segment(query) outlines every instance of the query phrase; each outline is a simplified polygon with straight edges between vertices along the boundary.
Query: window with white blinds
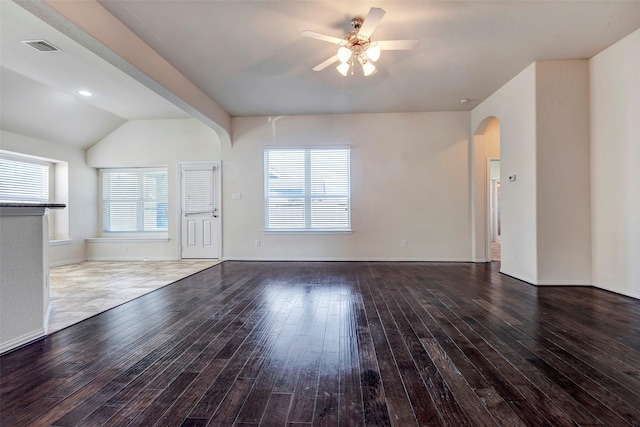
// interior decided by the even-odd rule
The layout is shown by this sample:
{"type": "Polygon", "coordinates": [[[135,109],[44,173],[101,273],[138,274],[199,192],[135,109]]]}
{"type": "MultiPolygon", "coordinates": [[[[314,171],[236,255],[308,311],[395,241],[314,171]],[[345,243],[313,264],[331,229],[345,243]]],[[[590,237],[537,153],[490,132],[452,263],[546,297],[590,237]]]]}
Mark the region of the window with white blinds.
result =
{"type": "Polygon", "coordinates": [[[183,168],[184,186],[184,214],[195,214],[216,213],[216,209],[214,205],[214,172],[213,168],[203,169],[196,167],[192,169],[188,167],[183,168]]]}
{"type": "Polygon", "coordinates": [[[134,169],[101,169],[102,184],[103,232],[168,232],[168,177],[166,168],[138,168],[134,169]]]}
{"type": "Polygon", "coordinates": [[[265,169],[265,229],[271,231],[349,231],[351,226],[350,221],[350,148],[321,148],[305,149],[267,148],[264,155],[265,169]]]}
{"type": "Polygon", "coordinates": [[[2,154],[0,157],[0,200],[4,202],[16,202],[47,203],[50,199],[49,181],[51,164],[50,163],[29,158],[16,157],[2,154]]]}

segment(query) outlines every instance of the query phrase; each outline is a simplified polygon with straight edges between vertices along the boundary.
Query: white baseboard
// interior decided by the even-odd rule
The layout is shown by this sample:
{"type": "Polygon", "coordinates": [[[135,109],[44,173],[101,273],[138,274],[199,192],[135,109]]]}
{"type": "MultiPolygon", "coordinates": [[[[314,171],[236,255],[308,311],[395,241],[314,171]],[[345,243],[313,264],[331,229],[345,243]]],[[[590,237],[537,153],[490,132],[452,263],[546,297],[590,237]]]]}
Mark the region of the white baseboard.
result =
{"type": "Polygon", "coordinates": [[[43,328],[10,340],[2,343],[0,343],[0,354],[2,354],[9,351],[39,339],[46,337],[46,332],[44,328],[43,328]]]}
{"type": "Polygon", "coordinates": [[[471,262],[476,263],[490,263],[491,261],[492,260],[484,259],[472,259],[471,262]]]}
{"type": "Polygon", "coordinates": [[[86,261],[179,261],[179,259],[175,257],[137,257],[129,256],[127,257],[88,257],[86,261]]]}
{"type": "Polygon", "coordinates": [[[593,283],[580,280],[541,280],[534,284],[541,286],[586,286],[591,287],[593,283]]]}
{"type": "Polygon", "coordinates": [[[524,282],[529,283],[527,284],[537,285],[536,281],[529,278],[527,278],[523,276],[513,274],[505,271],[501,269],[500,273],[524,282]]]}
{"type": "Polygon", "coordinates": [[[466,263],[473,262],[470,258],[409,258],[405,257],[363,258],[337,258],[315,257],[285,257],[281,258],[267,257],[238,257],[230,256],[221,258],[224,261],[261,261],[270,262],[275,261],[288,262],[286,261],[295,262],[453,262],[466,263]]]}
{"type": "Polygon", "coordinates": [[[83,262],[87,260],[86,258],[83,258],[79,259],[66,260],[62,261],[52,262],[48,265],[51,267],[56,267],[66,265],[74,264],[83,262]]]}
{"type": "Polygon", "coordinates": [[[593,283],[595,284],[591,285],[596,288],[600,289],[614,293],[625,296],[637,299],[640,299],[640,294],[613,288],[593,283]]]}

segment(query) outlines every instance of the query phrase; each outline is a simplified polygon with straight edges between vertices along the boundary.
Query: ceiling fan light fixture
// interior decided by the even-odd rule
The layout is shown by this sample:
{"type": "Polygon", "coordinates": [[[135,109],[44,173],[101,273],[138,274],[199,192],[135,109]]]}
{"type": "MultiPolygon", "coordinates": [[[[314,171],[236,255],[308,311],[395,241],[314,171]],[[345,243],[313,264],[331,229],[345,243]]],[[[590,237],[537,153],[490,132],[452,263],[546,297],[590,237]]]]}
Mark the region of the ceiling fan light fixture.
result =
{"type": "Polygon", "coordinates": [[[370,62],[367,61],[367,62],[362,63],[363,73],[364,71],[364,76],[368,76],[372,74],[376,71],[376,67],[370,62]]]}
{"type": "Polygon", "coordinates": [[[376,62],[380,57],[381,50],[378,44],[376,43],[372,43],[366,51],[366,55],[371,61],[376,62]]]}
{"type": "Polygon", "coordinates": [[[339,71],[339,73],[346,77],[350,68],[350,64],[347,62],[343,62],[335,68],[339,71]]]}
{"type": "Polygon", "coordinates": [[[351,57],[352,55],[352,50],[348,48],[343,46],[338,49],[338,59],[343,63],[347,63],[351,57]]]}

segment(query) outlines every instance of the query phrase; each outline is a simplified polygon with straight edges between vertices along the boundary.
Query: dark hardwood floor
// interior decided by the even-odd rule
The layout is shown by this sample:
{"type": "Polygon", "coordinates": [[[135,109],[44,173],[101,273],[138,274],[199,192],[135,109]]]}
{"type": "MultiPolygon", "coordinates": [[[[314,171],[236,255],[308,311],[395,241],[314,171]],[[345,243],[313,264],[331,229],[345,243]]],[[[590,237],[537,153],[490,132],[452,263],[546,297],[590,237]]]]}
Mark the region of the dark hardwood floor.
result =
{"type": "Polygon", "coordinates": [[[536,426],[640,425],[640,301],[591,288],[537,288],[498,273],[496,264],[394,263],[330,263],[226,262],[92,318],[0,358],[0,423],[4,426],[206,426],[355,426],[359,425],[536,426]]]}

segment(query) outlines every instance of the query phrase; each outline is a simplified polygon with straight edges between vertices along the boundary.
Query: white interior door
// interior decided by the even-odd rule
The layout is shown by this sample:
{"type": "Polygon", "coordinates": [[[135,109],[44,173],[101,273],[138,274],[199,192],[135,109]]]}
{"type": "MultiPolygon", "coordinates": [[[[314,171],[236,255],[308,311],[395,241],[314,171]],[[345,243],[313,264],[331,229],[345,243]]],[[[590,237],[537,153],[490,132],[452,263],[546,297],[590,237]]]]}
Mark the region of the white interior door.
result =
{"type": "Polygon", "coordinates": [[[219,259],[220,216],[219,205],[219,190],[220,168],[218,162],[200,162],[196,163],[181,163],[182,206],[181,215],[181,258],[210,259],[219,259]]]}

